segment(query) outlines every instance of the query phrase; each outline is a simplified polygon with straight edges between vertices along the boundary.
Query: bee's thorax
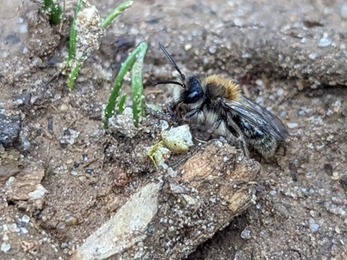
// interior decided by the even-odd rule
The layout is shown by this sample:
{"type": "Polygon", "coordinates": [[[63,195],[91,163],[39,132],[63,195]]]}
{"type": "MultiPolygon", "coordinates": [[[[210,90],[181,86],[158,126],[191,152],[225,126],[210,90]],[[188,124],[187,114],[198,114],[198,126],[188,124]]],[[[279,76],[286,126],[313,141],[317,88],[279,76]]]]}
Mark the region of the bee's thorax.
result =
{"type": "Polygon", "coordinates": [[[241,97],[241,93],[239,85],[221,75],[211,75],[202,80],[202,86],[205,86],[205,91],[209,96],[211,99],[221,97],[232,100],[239,100],[241,97]]]}

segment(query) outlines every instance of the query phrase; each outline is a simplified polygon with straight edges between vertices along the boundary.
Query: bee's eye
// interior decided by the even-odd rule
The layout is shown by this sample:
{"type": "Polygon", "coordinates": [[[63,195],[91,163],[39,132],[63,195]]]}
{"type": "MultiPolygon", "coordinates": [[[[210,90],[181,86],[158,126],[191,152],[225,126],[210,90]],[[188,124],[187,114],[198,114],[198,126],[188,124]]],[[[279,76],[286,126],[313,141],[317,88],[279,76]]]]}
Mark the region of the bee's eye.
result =
{"type": "Polygon", "coordinates": [[[197,91],[193,90],[194,91],[188,90],[187,90],[182,93],[182,101],[185,103],[192,103],[196,102],[200,99],[202,95],[201,96],[201,91],[197,91]]]}
{"type": "Polygon", "coordinates": [[[196,97],[200,94],[199,93],[198,91],[192,91],[194,92],[190,92],[187,97],[187,98],[192,100],[196,98],[198,98],[196,97]]]}

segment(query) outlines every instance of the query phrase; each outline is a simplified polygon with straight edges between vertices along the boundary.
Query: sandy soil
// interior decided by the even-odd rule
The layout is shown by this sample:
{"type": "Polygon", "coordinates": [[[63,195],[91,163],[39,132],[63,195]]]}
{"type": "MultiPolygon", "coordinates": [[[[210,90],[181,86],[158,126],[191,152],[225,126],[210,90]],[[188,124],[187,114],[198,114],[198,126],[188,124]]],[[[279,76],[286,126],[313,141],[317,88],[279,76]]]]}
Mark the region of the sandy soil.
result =
{"type": "MultiPolygon", "coordinates": [[[[105,134],[101,120],[102,107],[106,102],[113,78],[129,51],[141,41],[148,41],[149,49],[145,60],[144,81],[147,103],[161,105],[172,96],[172,88],[165,86],[154,86],[153,81],[160,79],[171,79],[176,75],[159,49],[158,42],[165,43],[184,73],[221,73],[239,81],[245,94],[278,115],[292,133],[286,152],[271,163],[261,160],[262,170],[257,177],[257,202],[211,239],[199,246],[189,259],[346,259],[347,205],[346,191],[347,187],[346,94],[344,76],[347,69],[345,63],[347,16],[347,5],[342,1],[243,1],[174,1],[148,0],[137,2],[108,29],[99,49],[84,64],[73,91],[68,90],[62,64],[67,55],[68,36],[74,2],[66,1],[66,19],[62,26],[51,26],[47,19],[38,13],[37,3],[5,0],[0,11],[0,44],[1,48],[0,77],[0,134],[2,146],[0,156],[0,253],[1,259],[68,259],[82,242],[116,212],[138,188],[156,176],[156,169],[143,151],[159,140],[159,128],[150,117],[143,121],[141,133],[132,139],[121,133],[105,134]]],[[[103,18],[120,1],[91,1],[103,18]]]]}

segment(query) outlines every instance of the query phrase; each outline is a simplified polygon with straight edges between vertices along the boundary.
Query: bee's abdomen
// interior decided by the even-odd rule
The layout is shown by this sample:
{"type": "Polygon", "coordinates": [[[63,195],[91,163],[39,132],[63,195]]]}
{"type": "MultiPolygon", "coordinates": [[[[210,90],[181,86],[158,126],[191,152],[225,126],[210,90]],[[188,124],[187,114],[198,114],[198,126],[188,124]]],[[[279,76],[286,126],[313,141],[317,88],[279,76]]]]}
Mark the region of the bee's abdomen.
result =
{"type": "Polygon", "coordinates": [[[265,131],[256,126],[251,124],[245,120],[240,120],[240,128],[244,134],[247,140],[247,141],[250,145],[252,147],[259,153],[263,156],[266,157],[273,156],[276,150],[278,145],[277,141],[275,137],[271,135],[271,133],[265,131]]]}

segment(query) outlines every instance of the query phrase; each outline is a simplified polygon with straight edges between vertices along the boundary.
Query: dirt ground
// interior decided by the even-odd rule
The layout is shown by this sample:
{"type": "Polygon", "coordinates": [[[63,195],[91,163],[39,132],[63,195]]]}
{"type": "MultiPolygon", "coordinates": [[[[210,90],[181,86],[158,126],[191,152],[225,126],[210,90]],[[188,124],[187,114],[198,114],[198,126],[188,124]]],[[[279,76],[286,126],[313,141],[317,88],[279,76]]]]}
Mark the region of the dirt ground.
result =
{"type": "MultiPolygon", "coordinates": [[[[108,29],[99,49],[84,64],[73,91],[68,90],[62,64],[67,55],[69,28],[75,1],[66,1],[66,20],[62,26],[51,26],[45,17],[39,15],[37,3],[5,0],[0,10],[0,85],[0,136],[2,145],[0,155],[0,259],[68,259],[82,242],[116,212],[139,187],[156,177],[156,170],[144,151],[159,140],[159,127],[149,116],[141,123],[141,133],[132,138],[123,133],[105,134],[101,120],[101,112],[110,91],[113,78],[129,51],[142,41],[148,42],[149,48],[145,60],[144,81],[147,104],[163,105],[173,94],[169,86],[154,86],[153,81],[160,79],[173,79],[176,75],[158,47],[158,42],[165,44],[184,73],[221,73],[238,81],[246,95],[269,109],[285,123],[291,135],[285,155],[279,155],[272,163],[261,160],[262,170],[257,177],[257,202],[225,228],[197,248],[187,259],[347,259],[347,171],[347,135],[346,52],[347,4],[342,1],[246,1],[192,1],[169,1],[155,0],[137,1],[108,29]]],[[[102,18],[120,1],[90,1],[99,11],[102,18]]]]}

